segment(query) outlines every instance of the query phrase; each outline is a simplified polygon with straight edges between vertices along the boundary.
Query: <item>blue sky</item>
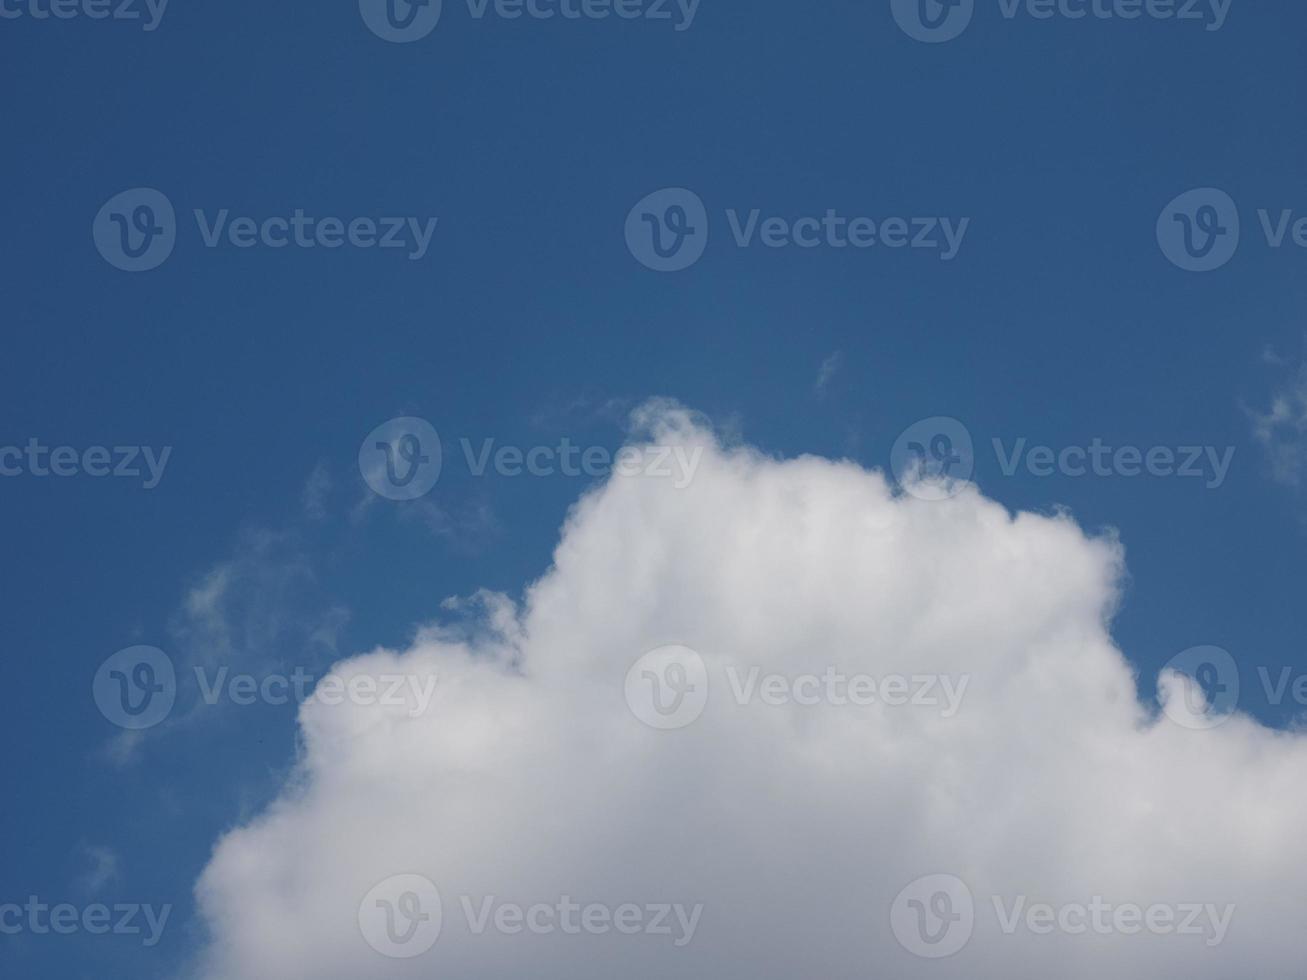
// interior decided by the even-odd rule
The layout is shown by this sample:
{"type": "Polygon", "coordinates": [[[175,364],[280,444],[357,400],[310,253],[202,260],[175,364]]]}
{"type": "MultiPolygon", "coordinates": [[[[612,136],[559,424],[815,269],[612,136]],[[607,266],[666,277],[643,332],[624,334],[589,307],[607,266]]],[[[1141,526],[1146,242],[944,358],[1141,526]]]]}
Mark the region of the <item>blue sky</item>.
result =
{"type": "Polygon", "coordinates": [[[295,759],[294,707],[263,704],[189,713],[196,694],[183,692],[175,716],[130,752],[89,695],[97,667],[117,649],[149,643],[186,665],[213,654],[257,675],[274,663],[322,669],[339,657],[406,640],[448,597],[490,588],[515,594],[547,568],[560,525],[588,477],[473,475],[458,444],[621,446],[627,413],[650,397],[672,397],[771,454],[839,456],[884,469],[898,435],[921,418],[954,417],[972,434],[980,489],[1014,510],[1068,508],[1087,530],[1118,529],[1131,575],[1113,632],[1150,694],[1159,667],[1186,647],[1217,644],[1239,661],[1250,713],[1280,726],[1296,713],[1257,696],[1257,667],[1307,669],[1303,486],[1255,436],[1257,414],[1294,389],[1304,354],[1307,250],[1267,245],[1256,212],[1307,214],[1307,138],[1301,125],[1307,10],[1235,0],[1219,31],[1195,21],[1013,17],[985,0],[956,40],[921,44],[898,27],[887,2],[700,4],[693,21],[480,18],[450,0],[429,37],[395,45],[369,31],[356,4],[170,3],[155,31],[131,21],[38,19],[25,12],[0,23],[7,142],[0,284],[6,360],[0,445],[172,447],[161,480],[4,476],[7,746],[0,901],[135,901],[176,906],[157,948],[120,936],[6,936],[0,943],[4,972],[26,977],[173,976],[201,939],[190,892],[219,834],[269,801],[295,759]],[[955,258],[926,249],[737,246],[726,211],[769,218],[825,215],[970,219],[955,258]],[[207,215],[437,218],[428,250],[206,246],[192,211],[207,215]],[[1225,479],[1004,474],[991,440],[1032,445],[1235,448],[1225,479]],[[356,459],[371,429],[402,415],[428,419],[443,439],[445,464],[435,491],[413,506],[370,498],[356,459]],[[91,223],[113,195],[139,186],[159,189],[177,210],[177,247],[158,269],[124,273],[97,252],[91,223]],[[622,229],[635,202],[662,188],[688,188],[703,202],[710,233],[702,258],[678,273],[651,272],[630,253],[622,229]],[[1243,236],[1234,258],[1211,273],[1181,270],[1158,248],[1157,218],[1180,193],[1210,186],[1237,202],[1243,236]],[[230,584],[216,611],[191,598],[218,575],[230,584]]]}

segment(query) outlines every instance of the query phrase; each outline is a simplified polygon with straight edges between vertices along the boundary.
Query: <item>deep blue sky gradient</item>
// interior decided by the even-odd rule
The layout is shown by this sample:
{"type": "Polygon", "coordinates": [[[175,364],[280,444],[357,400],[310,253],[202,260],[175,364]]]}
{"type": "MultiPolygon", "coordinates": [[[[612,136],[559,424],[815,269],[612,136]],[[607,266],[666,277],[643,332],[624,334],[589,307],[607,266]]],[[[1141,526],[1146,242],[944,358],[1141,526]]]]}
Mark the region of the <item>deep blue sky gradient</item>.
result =
{"type": "MultiPolygon", "coordinates": [[[[175,650],[175,620],[186,591],[262,529],[314,568],[291,602],[307,616],[336,604],[349,608],[340,654],[403,642],[447,597],[485,587],[516,592],[545,570],[565,511],[587,484],[579,479],[470,478],[456,442],[621,444],[620,409],[656,395],[677,397],[774,454],[823,453],[883,468],[898,432],[924,416],[956,416],[976,437],[980,487],[1012,508],[1068,507],[1088,529],[1119,529],[1132,575],[1114,632],[1150,691],[1158,666],[1185,647],[1212,642],[1232,651],[1255,688],[1255,665],[1307,667],[1303,500],[1270,479],[1242,406],[1264,407],[1287,369],[1264,363],[1263,349],[1301,357],[1307,251],[1267,249],[1254,235],[1254,208],[1307,210],[1307,130],[1303,130],[1307,8],[1237,0],[1222,31],[1171,22],[1007,21],[985,0],[962,38],[936,46],[908,39],[879,0],[814,4],[704,0],[691,30],[640,21],[477,21],[451,0],[435,33],[414,45],[384,44],[364,27],[355,3],[172,2],[158,31],[113,22],[0,20],[5,192],[0,221],[0,317],[4,355],[0,445],[172,445],[174,454],[157,490],[120,480],[1,478],[5,701],[0,900],[82,901],[83,845],[112,846],[123,868],[101,899],[177,904],[159,950],[118,937],[0,938],[0,971],[20,977],[169,976],[199,940],[189,892],[218,834],[267,800],[294,759],[293,708],[239,708],[150,738],[137,765],[113,767],[103,753],[114,732],[90,700],[90,678],[108,654],[139,641],[175,650]],[[968,215],[965,248],[952,263],[913,251],[734,248],[720,214],[759,207],[767,214],[968,215]],[[202,248],[189,211],[195,207],[250,215],[439,216],[431,253],[416,263],[393,251],[202,248]],[[1003,477],[989,445],[993,436],[1032,443],[1237,446],[1233,470],[1219,491],[1186,480],[1003,477]],[[430,419],[453,457],[431,501],[464,530],[433,534],[419,518],[379,504],[355,514],[364,493],[354,458],[371,427],[402,413],[430,419]],[[1179,192],[1208,185],[1226,189],[1244,209],[1246,244],[1224,270],[1195,276],[1168,264],[1153,235],[1158,213],[1179,192]],[[716,222],[704,259],[678,275],[656,275],[633,260],[621,235],[628,209],[645,194],[668,185],[694,189],[716,222]],[[91,219],[114,193],[157,186],[175,203],[183,225],[176,253],[156,271],[130,276],[104,263],[91,241],[91,219]],[[320,463],[333,480],[324,521],[304,518],[300,493],[320,463]],[[837,351],[842,364],[822,393],[814,390],[820,364],[837,351]]],[[[291,664],[314,658],[290,629],[279,652],[291,664]]],[[[1279,725],[1288,718],[1252,697],[1245,707],[1279,725]]]]}

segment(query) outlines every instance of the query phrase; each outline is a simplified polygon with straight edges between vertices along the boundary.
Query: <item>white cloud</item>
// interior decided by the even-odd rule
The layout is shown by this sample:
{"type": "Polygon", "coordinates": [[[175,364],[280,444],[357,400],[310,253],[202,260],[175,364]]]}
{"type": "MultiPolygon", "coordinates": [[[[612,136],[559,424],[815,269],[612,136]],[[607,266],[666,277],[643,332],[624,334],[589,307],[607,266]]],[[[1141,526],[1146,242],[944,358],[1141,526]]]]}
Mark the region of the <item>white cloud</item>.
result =
{"type": "Polygon", "coordinates": [[[117,732],[102,744],[96,754],[108,764],[116,768],[126,768],[140,761],[145,740],[145,732],[124,730],[117,732]]]}
{"type": "Polygon", "coordinates": [[[84,845],[81,850],[87,866],[78,880],[78,886],[84,892],[91,895],[98,894],[109,884],[117,880],[120,870],[120,860],[118,854],[109,847],[97,845],[84,845]]]}
{"type": "Polygon", "coordinates": [[[328,506],[327,502],[333,487],[333,482],[330,471],[324,461],[319,461],[311,472],[301,493],[301,503],[304,516],[310,521],[322,521],[328,516],[328,506]]]}
{"type": "MultiPolygon", "coordinates": [[[[196,891],[213,939],[195,970],[205,980],[389,977],[914,977],[1212,978],[1299,975],[1304,951],[1307,740],[1266,729],[1241,716],[1205,732],[1174,723],[1138,701],[1133,673],[1107,632],[1123,569],[1122,547],[1110,537],[1088,538],[1068,516],[1013,515],[972,489],[941,503],[895,495],[880,473],[812,457],[775,461],[746,448],[724,448],[684,412],[658,405],[643,414],[652,442],[707,450],[688,490],[651,476],[615,477],[583,498],[568,517],[552,566],[516,606],[503,596],[483,596],[484,614],[473,628],[429,627],[406,652],[378,650],[336,666],[340,676],[436,672],[440,679],[432,709],[414,718],[408,708],[308,703],[301,709],[302,771],[258,820],[223,837],[196,891]],[[737,704],[727,668],[780,673],[967,674],[972,680],[956,715],[924,707],[737,704]],[[459,899],[510,903],[703,904],[691,942],[655,935],[472,932],[459,899]],[[1190,935],[1003,934],[1000,924],[1022,897],[1031,904],[1235,905],[1221,945],[1190,935]],[[914,878],[942,872],[964,880],[975,900],[974,935],[950,960],[926,961],[905,950],[890,930],[890,904],[914,878]],[[624,700],[626,672],[644,652],[671,643],[695,648],[706,666],[710,695],[697,721],[663,732],[641,723],[624,700]],[[386,959],[365,942],[358,919],[361,900],[391,875],[422,875],[443,895],[442,933],[427,952],[412,959],[386,959]]],[[[1168,676],[1162,688],[1175,697],[1186,682],[1168,676]]]]}
{"type": "Polygon", "coordinates": [[[279,677],[307,670],[318,676],[339,656],[338,637],[349,621],[349,610],[325,601],[313,562],[301,546],[299,533],[250,528],[241,534],[230,555],[199,574],[185,592],[169,623],[165,655],[172,661],[177,679],[176,706],[156,727],[140,731],[117,731],[102,747],[98,756],[117,769],[141,763],[152,740],[176,737],[181,729],[217,719],[233,702],[225,696],[206,702],[206,684],[218,690],[232,676],[250,677],[259,686],[272,674],[279,677]]]}
{"type": "Polygon", "coordinates": [[[1273,477],[1282,484],[1297,489],[1302,488],[1307,481],[1307,362],[1303,362],[1294,379],[1275,394],[1267,411],[1250,411],[1254,436],[1267,455],[1273,477]]]}
{"type": "Polygon", "coordinates": [[[257,665],[273,670],[295,664],[316,664],[336,656],[336,636],[349,616],[341,607],[324,608],[317,580],[318,574],[295,532],[251,529],[242,533],[230,557],[210,567],[187,592],[170,625],[173,654],[186,664],[225,665],[235,668],[257,665]]]}
{"type": "Polygon", "coordinates": [[[350,520],[357,526],[363,526],[374,517],[389,511],[397,514],[400,520],[421,527],[459,551],[475,551],[482,546],[487,538],[498,536],[503,530],[490,504],[484,499],[470,496],[463,500],[449,501],[443,493],[439,501],[431,495],[414,500],[386,501],[366,487],[350,513],[350,520]]]}
{"type": "Polygon", "coordinates": [[[821,363],[815,385],[815,390],[819,396],[824,395],[829,385],[835,376],[843,366],[843,353],[836,351],[827,356],[821,363]]]}

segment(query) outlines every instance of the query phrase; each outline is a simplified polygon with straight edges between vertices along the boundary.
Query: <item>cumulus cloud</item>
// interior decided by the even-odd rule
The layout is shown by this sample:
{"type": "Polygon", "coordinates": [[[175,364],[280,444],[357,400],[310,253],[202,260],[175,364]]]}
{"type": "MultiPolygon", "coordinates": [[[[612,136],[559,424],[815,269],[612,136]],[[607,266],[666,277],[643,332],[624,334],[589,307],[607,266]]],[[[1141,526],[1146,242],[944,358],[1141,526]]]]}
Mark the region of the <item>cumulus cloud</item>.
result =
{"type": "MultiPolygon", "coordinates": [[[[724,446],[706,425],[674,406],[655,405],[637,418],[648,444],[704,450],[694,482],[684,489],[648,470],[613,477],[578,501],[564,525],[551,568],[516,601],[485,593],[473,622],[424,628],[407,651],[379,649],[336,665],[340,685],[393,674],[438,675],[435,700],[422,712],[413,699],[312,699],[301,708],[302,758],[296,778],[264,815],[222,837],[196,891],[211,938],[193,971],[204,980],[389,977],[921,977],[1212,978],[1298,975],[1304,951],[1307,741],[1238,716],[1213,729],[1179,724],[1139,700],[1133,672],[1109,634],[1123,569],[1123,547],[1111,537],[1086,535],[1068,515],[1012,514],[971,487],[942,502],[897,492],[880,472],[822,458],[773,459],[744,446],[724,446]],[[971,922],[951,958],[935,960],[910,932],[959,918],[969,901],[971,922]],[[690,711],[664,730],[645,722],[644,681],[651,697],[692,691],[690,711]],[[913,696],[927,677],[967,679],[955,712],[913,696]],[[1177,934],[1157,908],[1185,917],[1189,905],[1211,906],[1224,929],[1177,934]],[[830,677],[869,678],[857,703],[831,694],[830,677]],[[563,929],[566,902],[601,907],[584,927],[563,929]],[[1150,910],[1150,929],[1131,916],[1062,913],[1102,907],[1150,910]],[[645,652],[671,646],[695,651],[703,676],[676,657],[645,652]],[[930,886],[914,899],[911,884],[934,874],[963,888],[930,886]],[[401,942],[414,929],[424,936],[417,956],[401,942]],[[1043,904],[1062,922],[1043,935],[1043,904]],[[669,932],[649,928],[662,905],[669,932]]],[[[1197,688],[1178,675],[1163,677],[1164,696],[1194,700],[1197,688]]]]}

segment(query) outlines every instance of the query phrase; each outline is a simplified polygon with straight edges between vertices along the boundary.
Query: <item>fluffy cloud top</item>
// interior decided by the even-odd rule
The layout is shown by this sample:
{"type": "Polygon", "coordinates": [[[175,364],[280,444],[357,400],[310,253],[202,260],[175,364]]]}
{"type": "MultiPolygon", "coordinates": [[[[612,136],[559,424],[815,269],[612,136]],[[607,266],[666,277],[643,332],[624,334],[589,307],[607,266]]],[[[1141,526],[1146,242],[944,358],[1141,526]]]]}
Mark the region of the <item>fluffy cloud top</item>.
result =
{"type": "MultiPolygon", "coordinates": [[[[390,977],[909,977],[1219,978],[1300,976],[1304,945],[1307,740],[1238,718],[1205,731],[1179,725],[1139,702],[1133,673],[1108,632],[1124,561],[1116,540],[1086,536],[1068,516],[1014,515],[970,488],[943,502],[897,493],[879,472],[819,458],[773,460],[747,448],[724,448],[706,427],[678,408],[657,405],[642,414],[642,441],[704,451],[690,486],[652,472],[613,477],[574,506],[549,569],[518,604],[486,595],[477,629],[427,628],[408,651],[379,650],[337,665],[340,681],[436,674],[435,700],[422,712],[414,699],[316,699],[303,705],[301,773],[265,815],[222,838],[197,890],[212,939],[195,970],[205,980],[390,977]],[[694,648],[706,669],[706,704],[684,727],[652,728],[628,700],[628,672],[646,651],[673,644],[694,648]],[[922,959],[902,925],[915,914],[927,933],[971,899],[967,938],[948,959],[922,959]],[[1165,908],[1184,919],[1190,904],[1232,911],[1219,935],[1164,927],[1165,908]],[[896,895],[927,874],[964,882],[967,896],[928,889],[915,907],[896,895]],[[923,677],[944,677],[964,692],[954,711],[921,694],[923,677]],[[1104,930],[1073,910],[1096,905],[1154,915],[1151,927],[1103,912],[1104,930]],[[830,693],[829,678],[869,678],[857,703],[830,693]],[[1048,934],[1030,907],[1047,904],[1062,919],[1048,934]],[[421,956],[398,945],[411,930],[424,930],[421,956]],[[565,904],[602,906],[585,925],[565,904]],[[439,889],[441,914],[435,913],[423,881],[439,889]]],[[[1193,698],[1189,681],[1168,675],[1164,694],[1193,698]]],[[[686,686],[657,665],[639,681],[686,686]]]]}

